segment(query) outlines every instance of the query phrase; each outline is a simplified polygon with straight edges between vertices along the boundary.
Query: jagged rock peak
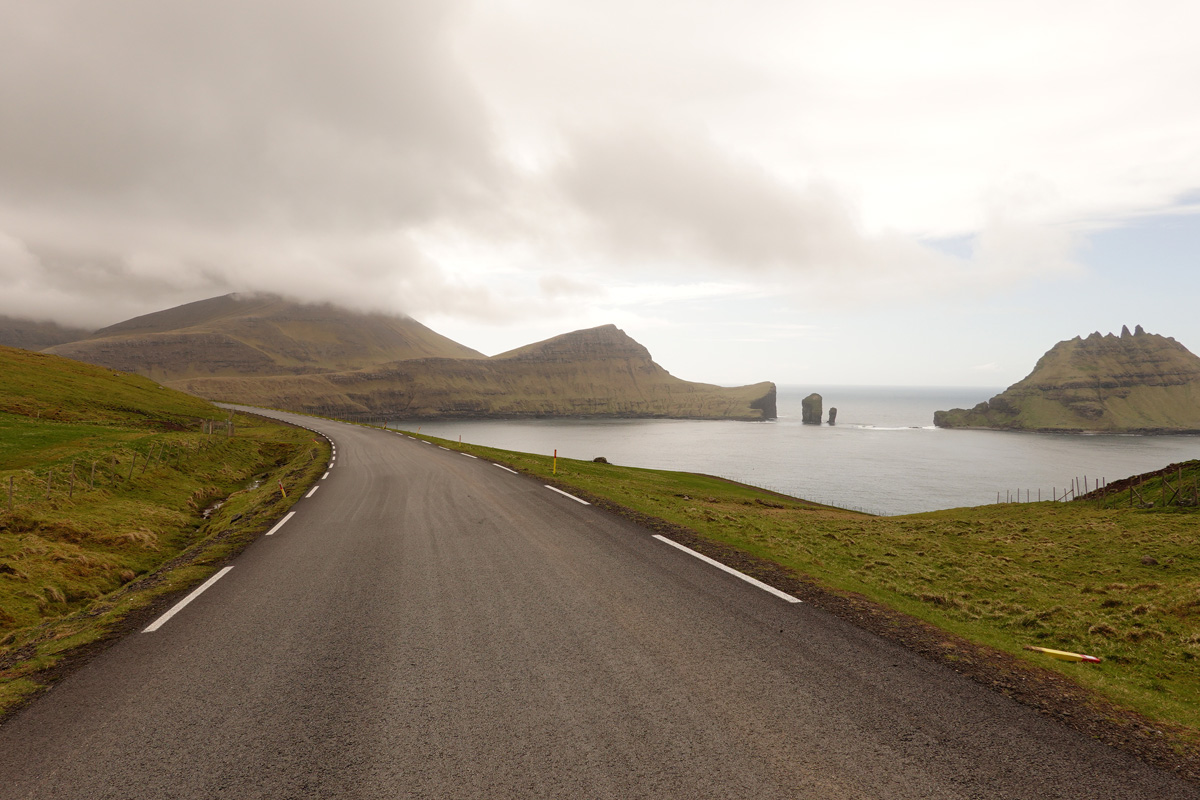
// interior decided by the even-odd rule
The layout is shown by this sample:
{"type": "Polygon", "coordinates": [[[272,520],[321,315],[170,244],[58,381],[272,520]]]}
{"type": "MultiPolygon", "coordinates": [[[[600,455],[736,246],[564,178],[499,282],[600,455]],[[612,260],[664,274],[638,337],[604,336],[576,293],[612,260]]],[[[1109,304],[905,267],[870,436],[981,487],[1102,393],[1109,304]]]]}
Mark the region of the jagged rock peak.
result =
{"type": "Polygon", "coordinates": [[[1129,330],[1127,325],[1123,325],[1121,332],[1121,339],[1129,339],[1132,335],[1129,330]]]}
{"type": "Polygon", "coordinates": [[[1134,336],[1141,336],[1146,334],[1142,326],[1139,324],[1135,326],[1134,336]]]}

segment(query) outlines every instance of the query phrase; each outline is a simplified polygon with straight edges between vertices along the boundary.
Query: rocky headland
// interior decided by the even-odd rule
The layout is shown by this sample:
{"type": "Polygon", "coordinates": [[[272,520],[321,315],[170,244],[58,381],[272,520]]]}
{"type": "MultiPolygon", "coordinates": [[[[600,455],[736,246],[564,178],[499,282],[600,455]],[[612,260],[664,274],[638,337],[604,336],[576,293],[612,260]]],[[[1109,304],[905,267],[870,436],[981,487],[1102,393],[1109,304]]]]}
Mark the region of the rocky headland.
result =
{"type": "Polygon", "coordinates": [[[1200,433],[1200,359],[1172,338],[1147,333],[1139,326],[1131,333],[1126,326],[1119,335],[1094,333],[1058,343],[1038,361],[1032,373],[1000,394],[971,408],[935,412],[934,425],[945,428],[983,428],[1036,431],[1132,433],[1200,433]]]}
{"type": "Polygon", "coordinates": [[[488,358],[472,359],[428,358],[406,360],[360,370],[313,375],[254,378],[196,378],[171,382],[175,386],[213,400],[246,403],[350,418],[383,414],[409,418],[552,417],[654,417],[762,420],[776,417],[775,385],[769,382],[731,388],[685,381],[675,377],[653,361],[647,349],[614,326],[608,325],[558,336],[539,343],[488,358]]]}

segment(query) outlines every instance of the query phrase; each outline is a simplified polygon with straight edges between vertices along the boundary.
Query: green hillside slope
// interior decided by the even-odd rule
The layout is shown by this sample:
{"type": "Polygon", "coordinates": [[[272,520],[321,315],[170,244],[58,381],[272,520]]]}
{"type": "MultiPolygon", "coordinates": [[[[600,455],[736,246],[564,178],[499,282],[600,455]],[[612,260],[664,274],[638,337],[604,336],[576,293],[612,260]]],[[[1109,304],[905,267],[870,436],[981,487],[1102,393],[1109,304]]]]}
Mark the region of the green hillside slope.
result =
{"type": "Polygon", "coordinates": [[[166,380],[215,375],[280,375],[352,370],[404,359],[429,357],[482,358],[482,354],[450,340],[407,317],[358,313],[326,304],[299,304],[277,296],[232,294],[145,315],[97,331],[86,339],[48,348],[48,352],[166,380]]]}

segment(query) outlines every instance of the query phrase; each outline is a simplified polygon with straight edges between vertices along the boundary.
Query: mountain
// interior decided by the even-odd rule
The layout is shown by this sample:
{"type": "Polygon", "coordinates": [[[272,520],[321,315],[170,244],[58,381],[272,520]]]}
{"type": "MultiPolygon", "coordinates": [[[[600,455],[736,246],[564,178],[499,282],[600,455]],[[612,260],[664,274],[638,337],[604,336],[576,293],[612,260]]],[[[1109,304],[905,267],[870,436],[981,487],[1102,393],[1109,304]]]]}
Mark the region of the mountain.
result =
{"type": "Polygon", "coordinates": [[[1139,325],[1132,334],[1125,326],[1120,336],[1095,334],[1058,343],[1039,360],[1032,373],[1000,394],[970,410],[956,409],[935,412],[934,425],[949,428],[966,427],[1042,431],[1149,433],[1200,433],[1200,359],[1172,338],[1148,334],[1139,325]]]}
{"type": "Polygon", "coordinates": [[[0,346],[13,347],[35,351],[84,338],[90,335],[91,331],[86,329],[62,326],[56,323],[30,320],[0,315],[0,346]]]}
{"type": "Polygon", "coordinates": [[[177,381],[172,385],[211,399],[346,417],[388,415],[412,418],[579,416],[598,417],[657,417],[762,420],[776,417],[775,384],[768,382],[733,388],[690,382],[675,378],[653,360],[646,348],[614,326],[608,325],[562,335],[485,359],[416,358],[359,370],[313,375],[248,378],[194,378],[177,381]]]}
{"type": "Polygon", "coordinates": [[[229,294],[142,316],[99,330],[85,339],[47,348],[48,352],[125,371],[136,372],[163,381],[205,376],[257,376],[318,373],[357,369],[404,359],[428,357],[483,358],[482,354],[446,338],[408,317],[358,313],[326,304],[300,304],[272,295],[229,294]]]}

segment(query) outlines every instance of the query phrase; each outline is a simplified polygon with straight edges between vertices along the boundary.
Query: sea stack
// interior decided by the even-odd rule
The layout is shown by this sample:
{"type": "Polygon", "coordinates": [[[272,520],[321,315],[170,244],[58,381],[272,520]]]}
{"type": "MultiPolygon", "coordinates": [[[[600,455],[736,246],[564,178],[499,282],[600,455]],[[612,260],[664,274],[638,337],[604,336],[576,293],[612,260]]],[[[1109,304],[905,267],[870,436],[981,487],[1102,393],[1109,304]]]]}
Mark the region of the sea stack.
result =
{"type": "Polygon", "coordinates": [[[832,426],[836,424],[837,411],[837,407],[831,407],[829,411],[828,424],[832,426]]]}
{"type": "Polygon", "coordinates": [[[802,400],[802,423],[807,424],[820,425],[822,421],[822,398],[820,394],[813,393],[802,400]]]}

